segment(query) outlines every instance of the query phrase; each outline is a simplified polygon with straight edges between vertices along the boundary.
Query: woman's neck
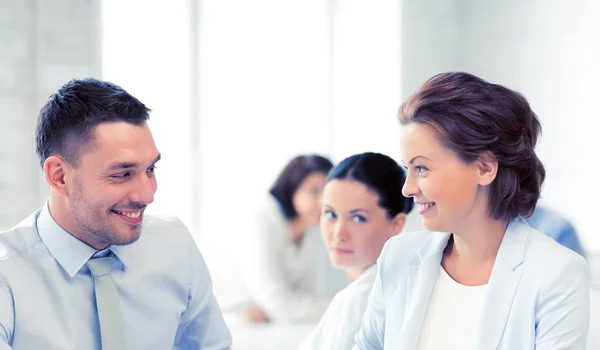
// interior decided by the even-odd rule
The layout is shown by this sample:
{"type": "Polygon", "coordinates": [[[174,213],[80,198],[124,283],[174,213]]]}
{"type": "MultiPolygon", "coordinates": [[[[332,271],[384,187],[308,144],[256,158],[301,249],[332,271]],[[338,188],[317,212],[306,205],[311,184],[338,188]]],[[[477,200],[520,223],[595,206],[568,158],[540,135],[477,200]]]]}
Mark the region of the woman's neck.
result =
{"type": "Polygon", "coordinates": [[[288,225],[292,233],[292,239],[293,243],[299,246],[302,242],[304,235],[305,232],[308,228],[306,224],[302,221],[300,217],[298,217],[288,222],[288,225]]]}
{"type": "Polygon", "coordinates": [[[372,266],[375,264],[371,264],[371,265],[364,267],[356,267],[345,269],[345,272],[348,279],[349,283],[351,283],[356,280],[367,270],[372,266]]]}
{"type": "Polygon", "coordinates": [[[506,221],[496,220],[489,217],[464,226],[465,228],[453,233],[453,238],[452,253],[464,264],[473,266],[478,265],[490,260],[494,260],[496,256],[508,225],[506,221]]]}
{"type": "Polygon", "coordinates": [[[446,247],[442,261],[442,265],[448,274],[458,282],[467,285],[480,285],[488,282],[498,251],[507,228],[507,222],[487,217],[478,221],[463,225],[461,229],[454,232],[446,247]]]}

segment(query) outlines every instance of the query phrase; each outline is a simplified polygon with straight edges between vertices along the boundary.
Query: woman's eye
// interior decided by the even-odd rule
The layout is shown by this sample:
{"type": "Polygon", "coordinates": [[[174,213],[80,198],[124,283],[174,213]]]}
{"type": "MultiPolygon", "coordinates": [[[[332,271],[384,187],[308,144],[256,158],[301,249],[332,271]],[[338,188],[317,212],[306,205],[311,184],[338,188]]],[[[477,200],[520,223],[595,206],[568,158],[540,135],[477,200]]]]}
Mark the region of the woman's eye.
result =
{"type": "Polygon", "coordinates": [[[358,223],[362,223],[366,222],[366,218],[360,215],[355,215],[353,218],[354,221],[358,223]]]}
{"type": "Polygon", "coordinates": [[[335,217],[335,215],[332,211],[328,210],[327,210],[323,213],[324,217],[325,217],[329,219],[334,219],[335,217]]]}

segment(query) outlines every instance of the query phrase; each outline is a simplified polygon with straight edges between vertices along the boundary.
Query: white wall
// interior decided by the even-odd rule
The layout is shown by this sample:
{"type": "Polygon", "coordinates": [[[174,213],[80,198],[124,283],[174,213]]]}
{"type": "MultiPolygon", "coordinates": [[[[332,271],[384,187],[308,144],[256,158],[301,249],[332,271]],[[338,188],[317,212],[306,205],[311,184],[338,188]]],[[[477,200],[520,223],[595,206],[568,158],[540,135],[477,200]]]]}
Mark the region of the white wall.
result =
{"type": "Polygon", "coordinates": [[[191,106],[192,69],[191,58],[191,1],[184,0],[162,1],[128,0],[103,0],[102,5],[103,30],[102,41],[102,61],[103,79],[113,82],[125,89],[151,109],[149,124],[162,157],[157,167],[158,188],[155,197],[155,202],[148,207],[148,213],[177,216],[193,230],[194,212],[192,186],[192,171],[194,163],[192,156],[192,138],[195,133],[191,128],[192,123],[191,106]]]}
{"type": "Polygon", "coordinates": [[[576,226],[587,249],[593,252],[600,252],[600,237],[597,233],[595,198],[600,197],[600,185],[595,179],[600,167],[594,159],[600,146],[599,132],[595,103],[600,72],[600,25],[597,19],[600,15],[600,1],[545,1],[541,0],[521,1],[485,2],[465,0],[450,5],[443,1],[427,0],[416,2],[403,0],[403,69],[403,97],[407,96],[431,76],[442,71],[463,70],[524,93],[542,122],[543,136],[537,151],[547,169],[547,178],[540,203],[560,212],[576,226]]]}
{"type": "MultiPolygon", "coordinates": [[[[400,128],[396,115],[402,100],[400,89],[405,72],[401,70],[405,57],[401,52],[401,39],[405,29],[401,24],[402,15],[399,0],[384,0],[368,2],[357,0],[339,0],[334,2],[332,12],[331,55],[332,106],[331,115],[331,151],[334,160],[338,162],[350,155],[367,151],[385,153],[400,163],[399,132],[400,128]]],[[[414,210],[409,216],[404,229],[410,231],[423,229],[420,218],[414,210]]]]}
{"type": "Polygon", "coordinates": [[[0,41],[2,48],[0,59],[0,163],[2,167],[0,174],[0,202],[2,206],[0,213],[0,230],[11,228],[43,204],[48,192],[34,149],[34,130],[38,112],[51,94],[57,91],[59,87],[71,79],[99,75],[98,1],[56,0],[51,1],[33,0],[5,0],[0,2],[0,41]]]}

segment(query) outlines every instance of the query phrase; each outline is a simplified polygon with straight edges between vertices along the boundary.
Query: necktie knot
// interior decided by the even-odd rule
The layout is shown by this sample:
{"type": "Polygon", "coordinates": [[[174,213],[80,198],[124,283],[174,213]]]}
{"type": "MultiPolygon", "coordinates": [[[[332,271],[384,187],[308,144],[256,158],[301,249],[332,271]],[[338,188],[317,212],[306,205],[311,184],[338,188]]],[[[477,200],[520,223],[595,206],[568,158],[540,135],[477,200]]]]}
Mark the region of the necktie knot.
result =
{"type": "Polygon", "coordinates": [[[86,264],[94,277],[100,277],[111,273],[111,265],[113,260],[113,256],[106,256],[108,257],[91,258],[86,264]]]}

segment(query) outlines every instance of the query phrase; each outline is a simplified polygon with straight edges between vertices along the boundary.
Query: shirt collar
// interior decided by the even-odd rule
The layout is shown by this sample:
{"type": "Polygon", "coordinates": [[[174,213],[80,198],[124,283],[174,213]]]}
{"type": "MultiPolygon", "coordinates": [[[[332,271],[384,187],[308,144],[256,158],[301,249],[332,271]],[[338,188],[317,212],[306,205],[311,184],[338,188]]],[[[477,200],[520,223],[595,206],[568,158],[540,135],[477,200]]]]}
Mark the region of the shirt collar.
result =
{"type": "Polygon", "coordinates": [[[352,282],[352,284],[372,283],[375,279],[377,272],[377,264],[374,264],[366,269],[357,279],[352,282]]]}
{"type": "MultiPolygon", "coordinates": [[[[72,278],[87,262],[97,250],[78,239],[59,226],[53,218],[46,203],[43,207],[37,219],[37,227],[40,238],[48,249],[51,254],[68,274],[72,278]]],[[[116,249],[123,247],[111,246],[109,248],[117,257],[126,269],[127,265],[123,258],[127,255],[125,249],[116,249]]]]}

